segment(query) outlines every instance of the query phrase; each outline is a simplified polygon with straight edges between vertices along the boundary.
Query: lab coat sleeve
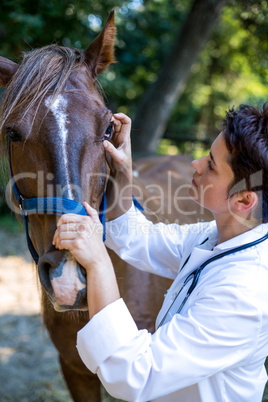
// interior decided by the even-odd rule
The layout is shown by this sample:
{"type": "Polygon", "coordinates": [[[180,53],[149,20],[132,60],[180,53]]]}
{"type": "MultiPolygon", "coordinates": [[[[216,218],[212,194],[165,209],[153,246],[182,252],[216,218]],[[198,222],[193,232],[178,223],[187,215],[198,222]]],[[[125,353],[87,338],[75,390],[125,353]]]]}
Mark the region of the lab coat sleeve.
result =
{"type": "Polygon", "coordinates": [[[154,224],[146,218],[133,204],[130,210],[115,220],[106,223],[106,246],[114,251],[125,261],[137,268],[141,270],[169,278],[174,279],[179,269],[182,254],[186,244],[189,239],[193,240],[197,233],[202,232],[199,224],[188,225],[168,224],[161,223],[154,224]]]}
{"type": "Polygon", "coordinates": [[[96,373],[107,390],[114,397],[129,401],[144,402],[166,395],[196,383],[219,372],[249,362],[256,348],[261,324],[260,312],[257,307],[253,305],[249,295],[238,290],[233,291],[224,287],[216,287],[207,290],[198,297],[185,316],[176,314],[170,322],[161,327],[152,335],[145,330],[138,330],[122,300],[117,301],[105,308],[99,313],[78,333],[77,344],[79,354],[86,365],[92,372],[96,373]]]}

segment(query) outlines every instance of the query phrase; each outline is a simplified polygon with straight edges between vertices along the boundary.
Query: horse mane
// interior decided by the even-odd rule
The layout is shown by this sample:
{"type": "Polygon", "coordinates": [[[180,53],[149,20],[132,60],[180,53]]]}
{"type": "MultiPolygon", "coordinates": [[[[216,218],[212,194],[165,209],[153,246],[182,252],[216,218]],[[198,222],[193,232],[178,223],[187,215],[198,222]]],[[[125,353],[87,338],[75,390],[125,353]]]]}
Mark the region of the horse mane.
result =
{"type": "Polygon", "coordinates": [[[16,114],[16,119],[22,120],[34,104],[37,104],[36,114],[43,99],[48,93],[52,95],[51,104],[62,90],[73,69],[78,67],[85,63],[85,59],[84,52],[81,50],[58,46],[59,45],[49,45],[38,49],[24,53],[22,62],[6,90],[0,108],[0,133],[2,145],[5,140],[3,130],[8,121],[12,122],[11,116],[16,114]]]}

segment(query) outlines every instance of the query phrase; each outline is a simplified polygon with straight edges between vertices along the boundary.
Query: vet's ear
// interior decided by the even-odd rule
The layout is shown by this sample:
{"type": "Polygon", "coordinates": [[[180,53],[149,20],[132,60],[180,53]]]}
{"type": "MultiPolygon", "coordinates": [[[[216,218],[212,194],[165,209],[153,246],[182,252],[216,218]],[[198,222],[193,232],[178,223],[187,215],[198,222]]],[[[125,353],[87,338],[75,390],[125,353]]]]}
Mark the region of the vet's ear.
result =
{"type": "Polygon", "coordinates": [[[256,193],[252,191],[242,191],[236,195],[237,197],[236,202],[236,206],[238,210],[246,212],[252,210],[258,202],[258,197],[256,193]]]}
{"type": "Polygon", "coordinates": [[[18,64],[10,60],[0,56],[0,87],[3,87],[8,85],[13,76],[16,72],[18,68],[18,64]]]}
{"type": "Polygon", "coordinates": [[[115,62],[114,53],[114,43],[116,31],[114,20],[114,11],[112,10],[109,15],[109,17],[104,28],[93,42],[89,46],[85,51],[86,61],[87,64],[91,70],[92,74],[92,78],[95,80],[98,74],[102,73],[108,68],[109,64],[115,62]]]}

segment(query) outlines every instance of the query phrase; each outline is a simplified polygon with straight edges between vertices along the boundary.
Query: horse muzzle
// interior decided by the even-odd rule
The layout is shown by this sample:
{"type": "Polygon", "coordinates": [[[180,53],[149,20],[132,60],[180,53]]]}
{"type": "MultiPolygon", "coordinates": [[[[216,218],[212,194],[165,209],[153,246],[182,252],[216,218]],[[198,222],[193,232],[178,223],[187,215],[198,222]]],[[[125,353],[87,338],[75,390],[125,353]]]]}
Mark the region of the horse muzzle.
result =
{"type": "Polygon", "coordinates": [[[88,309],[87,304],[86,273],[86,272],[71,255],[69,252],[65,252],[60,261],[52,257],[54,253],[50,253],[40,258],[38,265],[39,278],[53,305],[55,310],[59,312],[74,310],[84,311],[88,309]]]}

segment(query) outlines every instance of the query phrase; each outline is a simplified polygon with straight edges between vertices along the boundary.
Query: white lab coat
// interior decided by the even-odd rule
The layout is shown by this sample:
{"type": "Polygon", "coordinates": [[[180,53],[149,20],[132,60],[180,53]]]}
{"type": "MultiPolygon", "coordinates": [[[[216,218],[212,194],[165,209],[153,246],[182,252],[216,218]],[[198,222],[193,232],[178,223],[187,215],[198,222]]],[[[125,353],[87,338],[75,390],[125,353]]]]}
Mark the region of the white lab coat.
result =
{"type": "MultiPolygon", "coordinates": [[[[203,270],[198,283],[179,315],[175,314],[185,295],[187,288],[181,292],[169,313],[164,324],[153,335],[144,330],[138,330],[127,308],[122,299],[110,304],[97,314],[92,319],[78,334],[77,341],[78,352],[88,368],[98,375],[108,392],[120,399],[139,402],[154,401],[165,402],[261,402],[267,377],[264,364],[268,351],[268,240],[257,245],[222,258],[211,263],[203,270]]],[[[256,240],[268,232],[268,224],[261,225],[215,247],[217,240],[217,232],[215,222],[181,226],[160,224],[154,225],[133,207],[126,214],[107,224],[107,246],[111,248],[125,260],[139,269],[175,279],[166,296],[156,322],[157,327],[179,291],[186,276],[209,258],[231,248],[256,240]],[[179,270],[189,255],[191,255],[185,267],[179,270]]]]}

